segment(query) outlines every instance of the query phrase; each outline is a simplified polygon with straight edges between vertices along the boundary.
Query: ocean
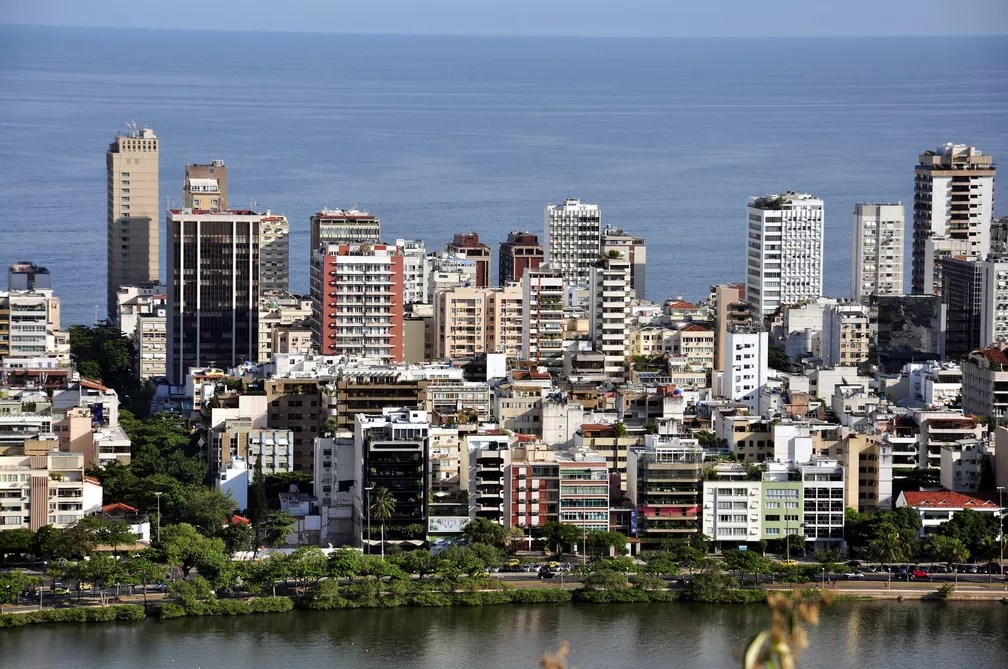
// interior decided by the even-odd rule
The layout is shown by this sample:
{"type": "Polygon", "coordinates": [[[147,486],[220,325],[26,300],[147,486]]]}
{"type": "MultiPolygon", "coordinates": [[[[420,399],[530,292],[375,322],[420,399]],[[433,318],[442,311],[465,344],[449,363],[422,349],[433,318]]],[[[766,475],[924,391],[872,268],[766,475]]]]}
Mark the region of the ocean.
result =
{"type": "MultiPolygon", "coordinates": [[[[912,201],[914,167],[918,153],[949,141],[974,144],[997,159],[1008,155],[1008,38],[883,38],[670,39],[387,36],[52,28],[0,26],[0,268],[23,258],[48,267],[63,303],[64,323],[87,323],[104,316],[106,197],[104,152],[115,133],[131,120],[154,129],[161,143],[161,201],[179,205],[184,164],[221,159],[228,165],[230,205],[282,212],[291,220],[291,289],[307,292],[308,217],[322,207],[364,207],[381,217],[384,238],[421,238],[429,248],[442,248],[455,232],[474,230],[494,249],[510,230],[527,229],[542,234],[544,204],[572,196],[601,205],[603,221],[648,239],[648,297],[702,299],[712,283],[743,280],[746,197],[784,190],[808,191],[824,198],[826,209],[826,293],[849,295],[851,213],[858,201],[912,201]]],[[[906,240],[909,248],[912,215],[908,207],[906,240]]]]}

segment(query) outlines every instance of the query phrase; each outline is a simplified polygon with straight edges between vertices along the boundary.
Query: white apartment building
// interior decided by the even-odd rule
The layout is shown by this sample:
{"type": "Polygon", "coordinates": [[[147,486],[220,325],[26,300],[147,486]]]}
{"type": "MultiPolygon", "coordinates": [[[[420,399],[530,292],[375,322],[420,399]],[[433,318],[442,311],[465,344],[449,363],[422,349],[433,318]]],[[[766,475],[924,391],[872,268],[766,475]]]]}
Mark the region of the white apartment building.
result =
{"type": "Polygon", "coordinates": [[[540,267],[527,270],[522,280],[522,358],[533,361],[556,360],[563,356],[564,308],[564,279],[558,270],[540,267]]]}
{"type": "Polygon", "coordinates": [[[117,297],[119,306],[119,327],[124,335],[133,339],[138,357],[135,372],[140,380],[163,377],[166,373],[167,357],[167,297],[166,286],[156,282],[139,286],[120,286],[117,297]]]}
{"type": "Polygon", "coordinates": [[[567,198],[562,205],[548,204],[545,208],[545,261],[560,272],[566,284],[572,286],[588,286],[591,279],[591,269],[598,257],[601,249],[601,212],[597,204],[582,203],[578,198],[567,198]]]}
{"type": "Polygon", "coordinates": [[[596,351],[604,354],[604,373],[610,378],[621,378],[625,377],[629,346],[628,326],[630,319],[630,305],[633,294],[631,286],[631,262],[617,250],[612,250],[613,257],[601,257],[591,268],[590,299],[590,335],[596,351]]]}
{"type": "Polygon", "coordinates": [[[616,251],[630,263],[630,282],[634,298],[638,300],[646,300],[646,241],[642,238],[633,236],[621,229],[607,226],[602,232],[600,254],[605,257],[609,251],[616,251]]]}
{"type": "Polygon", "coordinates": [[[904,235],[904,208],[902,204],[858,203],[855,207],[853,216],[851,298],[857,302],[866,303],[870,295],[903,295],[904,235]]]}
{"type": "Polygon", "coordinates": [[[980,276],[981,287],[979,303],[980,308],[979,321],[980,337],[979,346],[984,347],[993,344],[1008,345],[1008,257],[990,257],[977,263],[976,268],[980,276]]]}
{"type": "Polygon", "coordinates": [[[984,258],[990,249],[990,231],[993,218],[994,181],[996,170],[992,157],[971,146],[949,143],[920,155],[915,171],[912,277],[912,294],[940,294],[942,290],[941,262],[944,257],[984,258]]]}
{"type": "Polygon", "coordinates": [[[762,387],[766,385],[769,373],[768,362],[768,333],[752,328],[736,327],[727,333],[726,342],[726,354],[724,376],[722,382],[722,395],[736,402],[746,403],[754,414],[759,414],[759,399],[762,387]]]}
{"type": "Polygon", "coordinates": [[[429,267],[423,240],[416,240],[396,239],[395,244],[400,250],[403,256],[404,284],[404,304],[425,303],[429,301],[427,292],[429,267]]]}
{"type": "Polygon", "coordinates": [[[817,298],[822,294],[823,276],[823,255],[824,209],[822,200],[807,193],[789,192],[781,195],[774,194],[750,198],[748,208],[746,286],[746,299],[761,316],[773,314],[780,306],[817,298]]]}
{"type": "Polygon", "coordinates": [[[762,482],[742,479],[730,480],[718,479],[703,481],[702,522],[702,533],[715,542],[735,542],[739,543],[758,542],[763,537],[762,518],[762,482]]]}

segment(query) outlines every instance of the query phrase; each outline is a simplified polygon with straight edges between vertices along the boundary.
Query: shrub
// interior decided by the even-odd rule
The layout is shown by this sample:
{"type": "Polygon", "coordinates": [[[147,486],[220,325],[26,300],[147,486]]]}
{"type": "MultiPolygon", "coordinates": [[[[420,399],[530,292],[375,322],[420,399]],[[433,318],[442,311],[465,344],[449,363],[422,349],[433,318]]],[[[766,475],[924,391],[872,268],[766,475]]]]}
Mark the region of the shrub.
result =
{"type": "Polygon", "coordinates": [[[251,613],[270,613],[287,612],[293,610],[294,606],[293,600],[288,597],[265,597],[252,599],[249,603],[249,608],[251,613]]]}
{"type": "Polygon", "coordinates": [[[937,588],[938,595],[943,599],[947,599],[955,590],[955,585],[950,583],[945,583],[937,588]]]}
{"type": "Polygon", "coordinates": [[[154,617],[163,620],[185,617],[187,613],[185,608],[175,603],[163,603],[152,608],[154,617]]]}
{"type": "Polygon", "coordinates": [[[239,615],[247,615],[252,613],[251,607],[246,601],[239,599],[223,599],[215,602],[214,609],[214,615],[226,615],[230,616],[239,615]]]}
{"type": "Polygon", "coordinates": [[[521,589],[515,590],[510,593],[512,602],[522,604],[563,603],[571,602],[573,597],[572,591],[556,588],[533,588],[531,589],[521,589]]]}

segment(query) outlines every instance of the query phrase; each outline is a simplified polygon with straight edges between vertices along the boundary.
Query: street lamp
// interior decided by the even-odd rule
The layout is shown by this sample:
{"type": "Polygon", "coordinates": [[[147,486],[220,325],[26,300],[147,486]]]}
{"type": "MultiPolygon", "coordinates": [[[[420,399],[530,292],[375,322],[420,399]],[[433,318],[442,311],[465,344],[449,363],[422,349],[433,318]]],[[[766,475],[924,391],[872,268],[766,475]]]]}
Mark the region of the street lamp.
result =
{"type": "Polygon", "coordinates": [[[999,531],[998,535],[1000,551],[999,571],[1003,580],[1004,574],[1004,514],[1003,493],[1005,489],[1005,486],[996,486],[999,494],[999,507],[998,511],[999,525],[999,531]]]}
{"type": "Polygon", "coordinates": [[[367,523],[367,532],[368,536],[367,553],[369,556],[370,552],[371,532],[371,521],[370,498],[370,492],[374,490],[374,486],[365,487],[366,497],[367,523]]]}
{"type": "Polygon", "coordinates": [[[154,493],[156,497],[157,503],[157,528],[156,533],[158,543],[160,544],[160,529],[161,521],[160,503],[161,495],[164,493],[160,491],[155,491],[154,493]]]}

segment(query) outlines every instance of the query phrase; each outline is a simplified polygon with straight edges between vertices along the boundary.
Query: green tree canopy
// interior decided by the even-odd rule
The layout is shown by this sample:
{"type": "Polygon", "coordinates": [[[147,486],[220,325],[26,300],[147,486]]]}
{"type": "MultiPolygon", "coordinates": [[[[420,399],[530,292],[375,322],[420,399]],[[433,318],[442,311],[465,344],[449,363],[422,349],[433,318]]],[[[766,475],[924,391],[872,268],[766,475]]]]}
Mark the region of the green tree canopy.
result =
{"type": "Polygon", "coordinates": [[[957,562],[964,562],[969,559],[970,553],[959,539],[949,536],[935,534],[928,537],[924,546],[925,551],[932,559],[950,564],[957,562]]]}
{"type": "Polygon", "coordinates": [[[952,518],[939,526],[939,530],[943,535],[959,540],[971,554],[978,555],[985,553],[985,544],[993,542],[996,546],[996,539],[998,532],[997,519],[991,514],[978,512],[972,509],[964,509],[953,514],[952,518]]]}
{"type": "Polygon", "coordinates": [[[162,538],[159,546],[168,564],[181,568],[186,577],[195,566],[202,572],[218,570],[227,559],[223,539],[203,536],[193,525],[185,523],[161,528],[162,538]]]}
{"type": "Polygon", "coordinates": [[[462,535],[466,542],[472,544],[479,543],[494,546],[501,548],[505,547],[508,536],[507,530],[502,525],[483,518],[478,518],[471,521],[464,529],[462,535]]]}
{"type": "Polygon", "coordinates": [[[16,603],[21,593],[35,582],[35,579],[19,570],[0,572],[0,614],[3,614],[3,605],[16,603]]]}

